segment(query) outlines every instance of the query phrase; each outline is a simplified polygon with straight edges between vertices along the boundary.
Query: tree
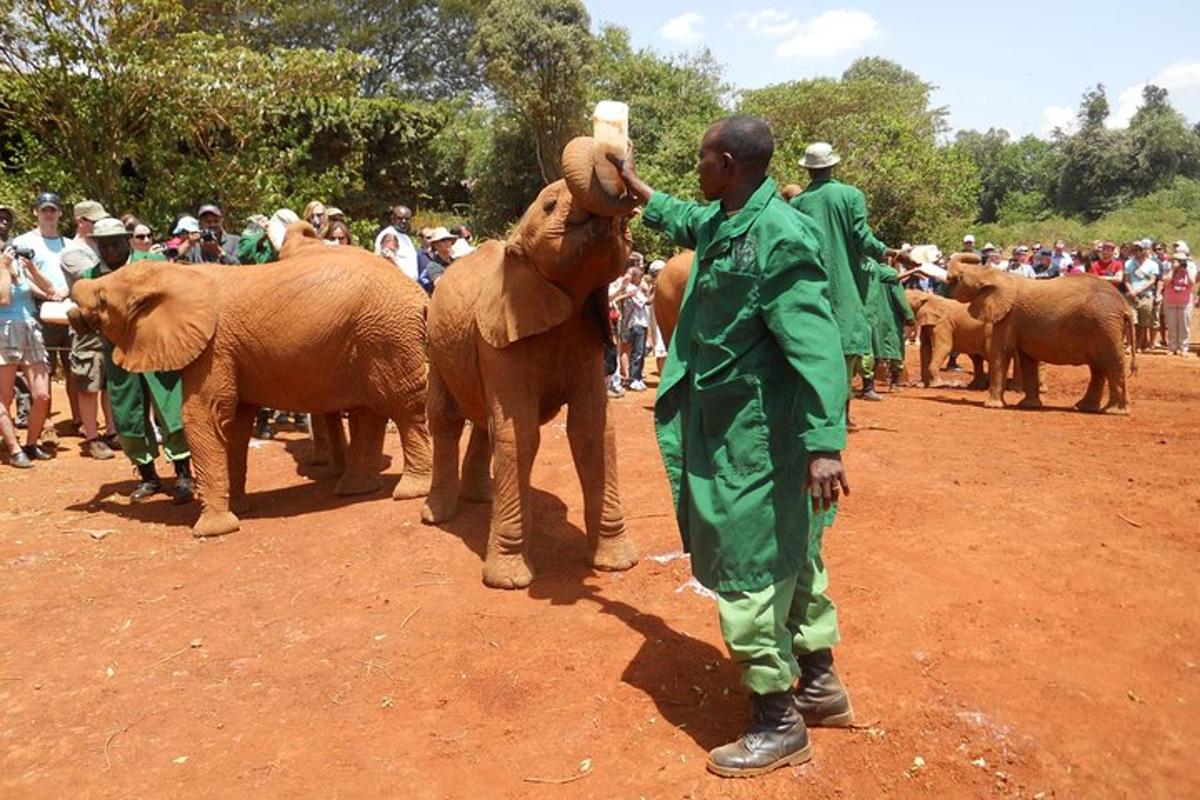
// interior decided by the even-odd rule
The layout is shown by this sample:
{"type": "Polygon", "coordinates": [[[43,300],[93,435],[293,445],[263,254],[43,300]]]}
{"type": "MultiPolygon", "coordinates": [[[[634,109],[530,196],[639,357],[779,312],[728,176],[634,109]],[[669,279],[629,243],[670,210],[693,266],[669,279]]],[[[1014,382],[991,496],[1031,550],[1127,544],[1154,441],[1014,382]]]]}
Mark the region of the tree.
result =
{"type": "Polygon", "coordinates": [[[1143,103],[1132,117],[1128,131],[1128,144],[1132,161],[1130,189],[1134,195],[1143,195],[1169,185],[1176,176],[1200,177],[1200,137],[1188,127],[1186,119],[1169,104],[1167,90],[1148,84],[1143,91],[1143,103]]]}
{"type": "Polygon", "coordinates": [[[1077,132],[1069,136],[1056,130],[1056,138],[1060,145],[1063,159],[1055,194],[1057,208],[1068,214],[1077,214],[1088,220],[1094,220],[1125,202],[1130,195],[1130,172],[1129,149],[1124,132],[1106,129],[1104,123],[1109,113],[1109,106],[1102,83],[1083,94],[1078,116],[1080,126],[1077,132]]]}
{"type": "Polygon", "coordinates": [[[1040,210],[1051,208],[1061,162],[1057,146],[1053,143],[1028,135],[1015,142],[1011,141],[1007,130],[991,128],[986,133],[970,130],[958,132],[953,146],[966,154],[975,164],[980,174],[980,190],[977,220],[984,223],[995,222],[1001,215],[1000,210],[1010,192],[1019,192],[1025,195],[1018,205],[1025,210],[1035,206],[1040,210]],[[1041,198],[1034,202],[1029,197],[1041,198]]]}
{"type": "Polygon", "coordinates": [[[596,45],[589,29],[590,19],[581,0],[494,0],[483,15],[471,49],[472,56],[481,60],[485,77],[501,106],[521,121],[530,137],[542,181],[549,183],[561,176],[560,154],[566,143],[585,129],[587,86],[596,45]]]}

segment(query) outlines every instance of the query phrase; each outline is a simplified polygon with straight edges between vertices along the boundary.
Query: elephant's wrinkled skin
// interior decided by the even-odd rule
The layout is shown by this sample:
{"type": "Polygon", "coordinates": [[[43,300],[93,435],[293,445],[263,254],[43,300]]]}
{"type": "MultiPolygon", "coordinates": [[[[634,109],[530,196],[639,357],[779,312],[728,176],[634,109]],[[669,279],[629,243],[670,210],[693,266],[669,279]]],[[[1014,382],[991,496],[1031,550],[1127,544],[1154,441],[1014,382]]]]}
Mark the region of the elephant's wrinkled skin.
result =
{"type": "Polygon", "coordinates": [[[951,352],[969,355],[972,361],[974,376],[967,388],[975,390],[986,389],[988,384],[983,364],[986,351],[986,324],[972,317],[967,307],[961,303],[930,293],[909,289],[905,294],[914,313],[920,352],[920,382],[922,386],[937,388],[958,385],[933,375],[951,352]]]}
{"type": "Polygon", "coordinates": [[[1073,275],[1047,280],[1032,280],[980,265],[978,257],[959,254],[951,259],[947,281],[954,298],[967,304],[972,317],[993,326],[987,349],[990,387],[986,407],[1003,407],[1004,378],[1008,361],[1014,355],[1018,356],[1024,395],[1020,408],[1041,408],[1038,363],[1088,366],[1092,375],[1084,396],[1075,406],[1079,411],[1098,412],[1105,382],[1110,392],[1105,410],[1128,411],[1123,336],[1133,331],[1127,304],[1113,284],[1089,275],[1073,275]]]}
{"type": "Polygon", "coordinates": [[[280,261],[270,264],[228,267],[137,262],[98,279],[77,282],[71,296],[78,306],[73,323],[99,330],[113,345],[115,362],[130,371],[181,370],[184,397],[183,414],[185,432],[194,460],[202,513],[192,532],[198,536],[221,535],[239,529],[234,511],[244,504],[247,448],[258,407],[287,408],[325,416],[326,425],[341,432],[340,411],[350,410],[350,445],[345,451],[340,436],[333,436],[333,463],[343,470],[336,491],[342,495],[377,490],[387,419],[397,421],[404,449],[404,474],[393,495],[400,498],[426,495],[430,481],[431,455],[425,420],[426,365],[423,353],[425,296],[420,287],[382,259],[356,247],[325,247],[305,222],[289,227],[280,261]]]}
{"type": "Polygon", "coordinates": [[[428,319],[430,365],[429,415],[434,454],[433,484],[421,517],[430,525],[453,517],[459,500],[483,500],[489,495],[489,454],[494,461],[493,506],[483,578],[486,585],[502,588],[523,588],[533,580],[527,549],[533,529],[530,476],[542,426],[567,405],[567,436],[583,490],[585,526],[594,567],[620,571],[636,564],[636,550],[625,530],[618,489],[614,430],[608,414],[602,361],[607,285],[621,274],[627,256],[622,231],[631,206],[588,194],[593,182],[590,140],[575,140],[563,154],[564,179],[542,189],[506,242],[490,242],[453,264],[442,277],[430,303],[428,319]],[[472,422],[472,432],[459,481],[458,447],[465,419],[472,422]]]}
{"type": "Polygon", "coordinates": [[[692,250],[683,250],[668,260],[656,279],[654,312],[664,343],[669,345],[676,324],[689,277],[694,255],[692,250]]]}

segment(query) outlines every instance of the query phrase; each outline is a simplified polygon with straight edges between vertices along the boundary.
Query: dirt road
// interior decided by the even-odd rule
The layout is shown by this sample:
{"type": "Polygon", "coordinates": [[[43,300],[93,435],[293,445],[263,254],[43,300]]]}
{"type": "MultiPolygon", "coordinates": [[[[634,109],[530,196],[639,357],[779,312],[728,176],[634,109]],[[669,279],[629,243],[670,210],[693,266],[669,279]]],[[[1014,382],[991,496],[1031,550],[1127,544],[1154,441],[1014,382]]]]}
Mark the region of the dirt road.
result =
{"type": "MultiPolygon", "coordinates": [[[[644,559],[628,574],[597,574],[587,569],[579,499],[561,419],[546,428],[534,476],[538,532],[532,555],[539,577],[528,592],[497,592],[479,582],[488,508],[474,505],[444,529],[420,525],[417,502],[333,498],[330,478],[304,476],[308,443],[293,432],[250,451],[252,509],[238,534],[202,542],[188,534],[196,509],[172,506],[168,497],[133,507],[123,497],[135,484],[127,462],[82,460],[69,438],[60,457],[29,472],[0,469],[0,797],[760,798],[765,797],[1200,797],[1200,519],[1200,361],[1148,356],[1131,382],[1132,417],[1090,416],[1063,410],[1083,393],[1086,370],[1049,368],[1046,411],[984,410],[979,392],[911,389],[857,409],[871,429],[853,435],[846,457],[853,491],[825,545],[845,636],[837,659],[863,727],[814,732],[814,761],[755,781],[726,781],[705,774],[704,752],[741,732],[749,711],[719,637],[713,602],[690,587],[652,434],[649,393],[615,400],[625,510],[644,559]]],[[[394,435],[386,451],[400,459],[394,435]]]]}

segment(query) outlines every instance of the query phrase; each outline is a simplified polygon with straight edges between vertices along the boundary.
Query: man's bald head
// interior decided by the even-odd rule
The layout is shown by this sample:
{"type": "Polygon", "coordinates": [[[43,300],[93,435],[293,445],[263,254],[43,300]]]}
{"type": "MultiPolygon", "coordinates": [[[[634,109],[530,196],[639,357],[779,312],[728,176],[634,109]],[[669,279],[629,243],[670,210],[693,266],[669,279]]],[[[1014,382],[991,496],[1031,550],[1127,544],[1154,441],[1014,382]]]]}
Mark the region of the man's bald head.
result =
{"type": "Polygon", "coordinates": [[[735,115],[720,120],[712,125],[706,133],[705,137],[716,150],[727,153],[749,174],[765,174],[774,152],[774,139],[767,121],[759,117],[748,115],[735,115]]]}

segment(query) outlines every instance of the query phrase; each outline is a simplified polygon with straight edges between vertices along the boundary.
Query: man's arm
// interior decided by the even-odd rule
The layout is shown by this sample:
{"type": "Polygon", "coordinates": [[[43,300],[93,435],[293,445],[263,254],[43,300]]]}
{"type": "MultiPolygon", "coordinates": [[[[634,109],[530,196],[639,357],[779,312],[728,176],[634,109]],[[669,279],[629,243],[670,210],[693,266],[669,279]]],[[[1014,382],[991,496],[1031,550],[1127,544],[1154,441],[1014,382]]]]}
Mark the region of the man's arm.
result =
{"type": "Polygon", "coordinates": [[[814,508],[821,511],[836,502],[839,490],[850,494],[840,456],[846,442],[845,413],[848,389],[840,334],[825,292],[827,277],[820,264],[815,242],[782,238],[765,244],[768,248],[760,288],[760,301],[764,319],[795,373],[797,384],[796,407],[793,411],[793,421],[802,444],[810,455],[804,490],[811,495],[814,508]]]}
{"type": "Polygon", "coordinates": [[[696,203],[679,200],[663,192],[657,192],[637,175],[634,162],[632,141],[625,158],[620,160],[609,153],[608,158],[617,168],[628,192],[641,204],[645,204],[642,220],[650,228],[662,231],[680,247],[694,249],[700,223],[705,218],[707,207],[696,203]]]}
{"type": "Polygon", "coordinates": [[[876,259],[883,259],[885,255],[899,252],[889,250],[884,243],[877,239],[867,223],[867,214],[865,198],[861,191],[855,190],[851,205],[852,234],[856,248],[860,254],[870,256],[876,259]]]}

